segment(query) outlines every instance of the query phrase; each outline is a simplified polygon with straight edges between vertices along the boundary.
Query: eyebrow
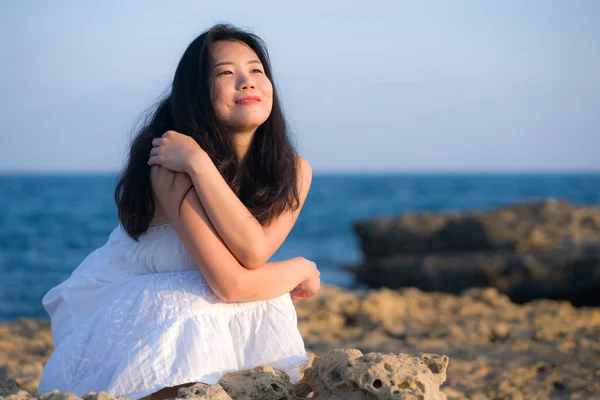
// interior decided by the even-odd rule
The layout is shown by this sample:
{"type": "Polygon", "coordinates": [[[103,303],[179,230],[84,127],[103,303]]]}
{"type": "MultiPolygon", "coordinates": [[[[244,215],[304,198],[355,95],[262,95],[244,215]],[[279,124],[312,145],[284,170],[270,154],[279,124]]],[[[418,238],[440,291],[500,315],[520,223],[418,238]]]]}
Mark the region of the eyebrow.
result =
{"type": "MultiPolygon", "coordinates": [[[[225,61],[217,63],[212,67],[215,68],[222,65],[232,65],[235,63],[228,61],[225,61]]],[[[255,63],[262,64],[260,60],[255,59],[247,62],[246,64],[250,64],[255,63]]]]}

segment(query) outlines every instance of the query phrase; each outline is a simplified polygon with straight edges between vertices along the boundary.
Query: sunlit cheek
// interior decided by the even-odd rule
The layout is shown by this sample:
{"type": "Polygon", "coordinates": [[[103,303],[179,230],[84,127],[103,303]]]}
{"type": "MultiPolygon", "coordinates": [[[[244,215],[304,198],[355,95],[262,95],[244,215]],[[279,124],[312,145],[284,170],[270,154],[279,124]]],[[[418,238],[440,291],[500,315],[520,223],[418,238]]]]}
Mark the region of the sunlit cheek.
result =
{"type": "Polygon", "coordinates": [[[270,110],[271,106],[272,108],[273,98],[272,86],[269,81],[269,83],[266,90],[265,89],[266,96],[265,96],[268,100],[268,106],[270,110]]]}
{"type": "Polygon", "coordinates": [[[227,112],[223,99],[222,92],[216,88],[213,92],[212,100],[214,109],[217,117],[222,120],[226,117],[227,112]]]}

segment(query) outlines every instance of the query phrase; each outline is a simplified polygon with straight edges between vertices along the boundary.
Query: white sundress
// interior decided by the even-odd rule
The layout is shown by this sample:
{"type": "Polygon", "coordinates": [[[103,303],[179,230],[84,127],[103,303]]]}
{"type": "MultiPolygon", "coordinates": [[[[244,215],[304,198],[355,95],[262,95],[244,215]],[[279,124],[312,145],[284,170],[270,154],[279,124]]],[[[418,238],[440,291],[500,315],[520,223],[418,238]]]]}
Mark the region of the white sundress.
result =
{"type": "Polygon", "coordinates": [[[300,368],[308,362],[303,340],[297,328],[297,315],[289,293],[271,300],[237,303],[225,303],[215,295],[199,271],[171,225],[169,223],[150,228],[135,242],[120,225],[111,233],[106,244],[88,255],[67,280],[50,290],[44,297],[42,302],[51,319],[52,335],[55,349],[45,366],[40,380],[38,392],[45,393],[55,389],[81,396],[91,391],[138,399],[166,387],[195,382],[216,384],[225,373],[265,365],[286,370],[294,383],[299,380],[300,368]]]}

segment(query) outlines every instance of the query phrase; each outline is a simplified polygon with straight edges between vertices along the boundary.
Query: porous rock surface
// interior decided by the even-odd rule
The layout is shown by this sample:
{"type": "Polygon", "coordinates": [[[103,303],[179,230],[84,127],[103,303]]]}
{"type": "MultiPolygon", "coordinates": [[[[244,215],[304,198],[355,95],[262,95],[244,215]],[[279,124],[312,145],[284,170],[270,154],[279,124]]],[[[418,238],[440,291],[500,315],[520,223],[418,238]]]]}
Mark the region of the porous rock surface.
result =
{"type": "Polygon", "coordinates": [[[261,399],[273,400],[294,399],[294,386],[291,382],[289,377],[285,372],[277,370],[268,366],[262,366],[249,370],[226,374],[220,382],[220,384],[229,395],[234,399],[246,400],[261,399]]]}
{"type": "Polygon", "coordinates": [[[213,385],[198,383],[189,387],[179,389],[177,398],[192,399],[202,399],[225,400],[231,400],[232,398],[223,388],[220,384],[213,385]]]}
{"type": "Polygon", "coordinates": [[[349,399],[353,400],[374,399],[410,399],[445,400],[446,396],[440,391],[440,387],[446,379],[446,371],[448,364],[448,357],[428,354],[422,354],[416,357],[403,354],[393,354],[371,353],[364,355],[357,349],[350,350],[335,350],[315,359],[311,367],[306,370],[303,378],[298,384],[296,390],[302,398],[313,392],[314,400],[336,400],[349,399]]]}

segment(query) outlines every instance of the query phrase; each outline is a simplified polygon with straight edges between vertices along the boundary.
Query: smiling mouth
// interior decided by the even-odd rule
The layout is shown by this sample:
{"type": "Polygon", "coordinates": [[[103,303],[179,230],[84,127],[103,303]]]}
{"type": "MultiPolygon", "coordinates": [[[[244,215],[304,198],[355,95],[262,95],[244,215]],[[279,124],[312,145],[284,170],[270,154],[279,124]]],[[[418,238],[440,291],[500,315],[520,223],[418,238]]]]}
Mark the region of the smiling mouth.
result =
{"type": "Polygon", "coordinates": [[[260,98],[257,96],[249,96],[240,99],[235,102],[237,104],[248,105],[252,104],[256,104],[260,102],[260,98]]]}

